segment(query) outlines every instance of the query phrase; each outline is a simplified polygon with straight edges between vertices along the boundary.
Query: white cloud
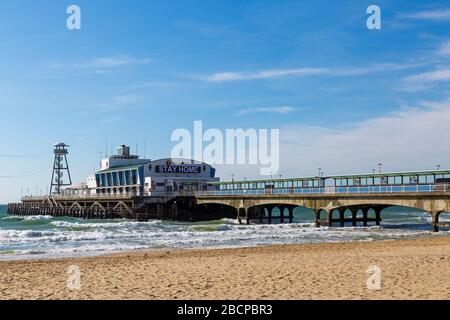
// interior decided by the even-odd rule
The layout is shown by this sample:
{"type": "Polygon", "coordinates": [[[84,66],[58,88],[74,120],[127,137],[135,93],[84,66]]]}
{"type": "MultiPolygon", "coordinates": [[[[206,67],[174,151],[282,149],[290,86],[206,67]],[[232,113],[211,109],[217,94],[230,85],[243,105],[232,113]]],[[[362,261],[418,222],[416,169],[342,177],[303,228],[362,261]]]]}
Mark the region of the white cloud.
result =
{"type": "Polygon", "coordinates": [[[441,69],[439,70],[438,70],[427,72],[417,74],[409,76],[404,78],[404,81],[409,82],[416,82],[414,83],[422,82],[426,83],[427,82],[450,81],[450,69],[441,69]]]}
{"type": "Polygon", "coordinates": [[[146,64],[150,62],[150,60],[146,59],[140,59],[128,56],[108,56],[110,57],[105,57],[95,58],[88,62],[86,65],[91,67],[98,68],[112,68],[127,65],[142,64],[146,64]]]}
{"type": "Polygon", "coordinates": [[[438,53],[443,56],[450,56],[450,41],[448,41],[444,43],[440,46],[438,53]]]}
{"type": "Polygon", "coordinates": [[[419,83],[403,81],[401,84],[396,86],[395,88],[397,91],[404,92],[413,93],[422,91],[432,89],[433,86],[429,83],[419,83]]]}
{"type": "Polygon", "coordinates": [[[182,82],[178,82],[158,81],[148,81],[146,82],[138,83],[130,86],[130,90],[152,89],[163,90],[172,90],[177,89],[186,85],[186,83],[182,82]]]}
{"type": "Polygon", "coordinates": [[[289,76],[298,76],[315,75],[327,72],[327,69],[317,68],[300,68],[298,69],[285,69],[269,70],[254,72],[228,72],[216,73],[212,75],[205,77],[205,80],[212,82],[223,82],[228,81],[247,80],[264,79],[277,78],[289,76]]]}
{"type": "Polygon", "coordinates": [[[252,108],[244,109],[238,112],[236,115],[244,115],[252,113],[269,113],[282,114],[286,114],[294,112],[296,108],[288,106],[281,106],[277,107],[266,107],[252,108]]]}
{"type": "MultiPolygon", "coordinates": [[[[116,111],[122,110],[126,107],[131,107],[144,99],[143,97],[134,95],[123,95],[119,96],[112,97],[111,101],[108,103],[97,104],[86,109],[81,112],[80,115],[85,116],[92,116],[93,114],[106,113],[110,113],[116,111]]],[[[111,118],[116,119],[115,116],[111,118]]]]}
{"type": "Polygon", "coordinates": [[[437,55],[440,56],[439,59],[428,59],[428,61],[432,63],[438,67],[434,70],[418,73],[407,76],[402,79],[400,83],[397,87],[397,90],[407,92],[415,92],[432,89],[436,84],[450,80],[450,69],[448,68],[442,67],[437,63],[441,63],[441,65],[446,62],[442,58],[450,57],[450,41],[446,41],[440,45],[437,49],[437,55]]]}
{"type": "Polygon", "coordinates": [[[450,20],[450,9],[441,9],[439,10],[434,10],[424,11],[408,14],[403,14],[399,16],[402,18],[416,19],[433,20],[450,20]]]}
{"type": "Polygon", "coordinates": [[[143,99],[142,98],[138,96],[132,95],[123,95],[121,96],[117,96],[113,98],[113,102],[118,105],[133,104],[138,102],[143,99]]]}
{"type": "MultiPolygon", "coordinates": [[[[450,99],[442,102],[423,102],[418,107],[401,108],[396,112],[388,115],[337,127],[297,125],[282,127],[280,135],[280,174],[286,177],[316,176],[318,167],[323,169],[326,175],[370,173],[372,169],[377,169],[377,164],[382,162],[384,171],[420,170],[435,169],[438,164],[443,168],[450,168],[450,137],[448,131],[450,120],[450,99]]],[[[230,179],[231,174],[235,174],[237,179],[247,178],[268,178],[259,176],[258,166],[234,166],[224,165],[218,167],[218,174],[224,179],[230,179]]]]}
{"type": "Polygon", "coordinates": [[[315,173],[318,167],[324,168],[327,174],[370,172],[381,160],[388,171],[434,169],[436,165],[440,163],[444,167],[450,167],[450,136],[448,132],[448,123],[450,123],[450,100],[438,103],[424,103],[418,108],[405,108],[388,116],[371,119],[344,127],[336,128],[301,126],[303,125],[281,128],[281,167],[291,175],[306,175],[315,173]]]}
{"type": "Polygon", "coordinates": [[[275,78],[294,77],[315,76],[322,75],[342,77],[351,76],[358,76],[382,72],[388,72],[414,68],[422,65],[419,64],[382,63],[384,64],[375,64],[364,66],[354,66],[330,68],[317,68],[311,67],[288,69],[274,69],[252,72],[225,72],[217,73],[201,78],[204,80],[210,82],[225,82],[251,80],[271,79],[275,78]]]}
{"type": "Polygon", "coordinates": [[[129,56],[121,55],[115,56],[110,56],[94,58],[90,60],[78,63],[62,63],[52,64],[51,67],[56,68],[68,68],[92,70],[97,74],[102,74],[107,73],[106,70],[108,70],[120,67],[134,65],[151,63],[149,59],[142,59],[129,56]]]}
{"type": "Polygon", "coordinates": [[[345,67],[335,68],[330,71],[331,74],[337,76],[356,76],[365,75],[384,72],[404,70],[415,68],[422,66],[424,64],[415,63],[417,64],[410,64],[406,63],[404,64],[398,63],[382,63],[378,64],[374,64],[366,66],[358,67],[345,67]]]}

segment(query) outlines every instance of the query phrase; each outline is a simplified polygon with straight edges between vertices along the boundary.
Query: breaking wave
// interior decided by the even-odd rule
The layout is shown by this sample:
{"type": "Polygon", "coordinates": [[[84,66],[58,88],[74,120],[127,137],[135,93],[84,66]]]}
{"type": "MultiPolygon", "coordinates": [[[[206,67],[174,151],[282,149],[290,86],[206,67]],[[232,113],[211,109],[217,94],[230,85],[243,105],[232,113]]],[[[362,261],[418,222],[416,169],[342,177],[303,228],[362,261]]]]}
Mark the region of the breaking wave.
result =
{"type": "Polygon", "coordinates": [[[54,218],[49,216],[33,217],[20,217],[8,216],[0,211],[0,260],[64,257],[94,255],[135,250],[170,248],[214,248],[237,247],[282,244],[380,240],[387,239],[405,239],[421,237],[429,237],[448,236],[449,232],[444,232],[437,234],[431,232],[429,214],[401,209],[390,209],[383,213],[383,226],[331,228],[326,227],[316,228],[313,219],[302,213],[295,215],[295,224],[256,225],[239,225],[237,221],[228,219],[206,222],[188,223],[154,220],[147,222],[137,222],[122,220],[86,220],[71,218],[54,218]]]}

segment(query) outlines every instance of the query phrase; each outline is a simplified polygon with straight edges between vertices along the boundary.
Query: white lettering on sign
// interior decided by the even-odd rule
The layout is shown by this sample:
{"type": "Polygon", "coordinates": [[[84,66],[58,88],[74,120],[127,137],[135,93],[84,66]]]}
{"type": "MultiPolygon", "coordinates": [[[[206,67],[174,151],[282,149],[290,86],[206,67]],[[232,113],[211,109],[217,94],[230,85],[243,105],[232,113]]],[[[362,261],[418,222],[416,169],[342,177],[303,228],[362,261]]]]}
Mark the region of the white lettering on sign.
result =
{"type": "Polygon", "coordinates": [[[178,173],[197,174],[201,173],[201,167],[199,166],[177,166],[174,165],[170,166],[156,166],[156,172],[159,173],[178,173]]]}

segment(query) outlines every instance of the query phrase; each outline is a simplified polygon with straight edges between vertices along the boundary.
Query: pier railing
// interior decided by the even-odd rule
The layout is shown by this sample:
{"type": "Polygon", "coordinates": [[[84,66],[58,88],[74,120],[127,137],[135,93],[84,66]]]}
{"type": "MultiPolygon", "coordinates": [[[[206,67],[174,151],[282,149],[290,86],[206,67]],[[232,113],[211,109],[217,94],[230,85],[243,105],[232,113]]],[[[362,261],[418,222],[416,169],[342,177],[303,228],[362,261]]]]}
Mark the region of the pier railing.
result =
{"type": "Polygon", "coordinates": [[[234,196],[257,195],[305,195],[338,194],[385,194],[408,193],[435,193],[450,192],[450,185],[446,184],[439,185],[433,184],[428,185],[399,185],[377,186],[359,186],[337,187],[321,187],[299,188],[289,188],[257,189],[247,189],[225,190],[204,191],[196,192],[196,196],[234,196]]]}
{"type": "MultiPolygon", "coordinates": [[[[50,195],[51,198],[57,201],[73,201],[90,199],[107,200],[128,200],[134,198],[150,197],[140,192],[134,192],[132,193],[126,193],[96,194],[87,194],[55,195],[50,195]]],[[[196,191],[177,191],[173,192],[152,192],[151,197],[158,198],[183,197],[195,196],[196,191]]],[[[35,201],[39,202],[44,201],[50,196],[24,196],[21,201],[35,201]]]]}
{"type": "MultiPolygon", "coordinates": [[[[450,192],[450,184],[421,184],[417,185],[397,185],[375,186],[320,187],[296,188],[249,189],[218,190],[200,191],[182,191],[153,193],[150,197],[169,197],[218,196],[234,196],[257,195],[304,195],[349,194],[386,194],[409,193],[443,193],[450,192]]],[[[125,193],[121,194],[91,194],[69,195],[51,195],[52,199],[63,201],[73,201],[90,199],[107,200],[124,200],[144,197],[143,193],[125,193]]],[[[21,201],[44,201],[49,196],[24,196],[21,201]]]]}
{"type": "MultiPolygon", "coordinates": [[[[69,200],[91,199],[116,199],[120,200],[124,199],[128,199],[136,197],[141,197],[142,195],[138,193],[125,193],[121,194],[86,194],[64,195],[52,195],[51,198],[58,200],[66,200],[71,201],[69,200]]],[[[43,201],[50,196],[26,196],[22,197],[22,201],[43,201]]]]}

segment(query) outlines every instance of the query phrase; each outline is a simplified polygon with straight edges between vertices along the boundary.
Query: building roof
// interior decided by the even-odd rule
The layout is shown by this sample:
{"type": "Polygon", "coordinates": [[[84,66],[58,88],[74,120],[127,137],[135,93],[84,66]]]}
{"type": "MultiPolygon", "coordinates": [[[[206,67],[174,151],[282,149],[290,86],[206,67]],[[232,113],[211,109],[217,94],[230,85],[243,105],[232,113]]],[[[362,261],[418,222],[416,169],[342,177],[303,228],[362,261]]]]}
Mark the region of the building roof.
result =
{"type": "Polygon", "coordinates": [[[55,143],[54,146],[55,147],[70,147],[70,146],[62,142],[57,142],[59,143],[55,143]]]}
{"type": "Polygon", "coordinates": [[[192,159],[182,158],[164,158],[160,159],[152,160],[152,163],[163,162],[172,162],[174,166],[179,165],[202,165],[211,166],[210,164],[192,159]]]}
{"type": "Polygon", "coordinates": [[[114,167],[107,169],[96,172],[98,173],[107,173],[120,171],[133,170],[139,169],[141,167],[146,163],[143,163],[138,165],[124,166],[118,167],[114,167]]]}

